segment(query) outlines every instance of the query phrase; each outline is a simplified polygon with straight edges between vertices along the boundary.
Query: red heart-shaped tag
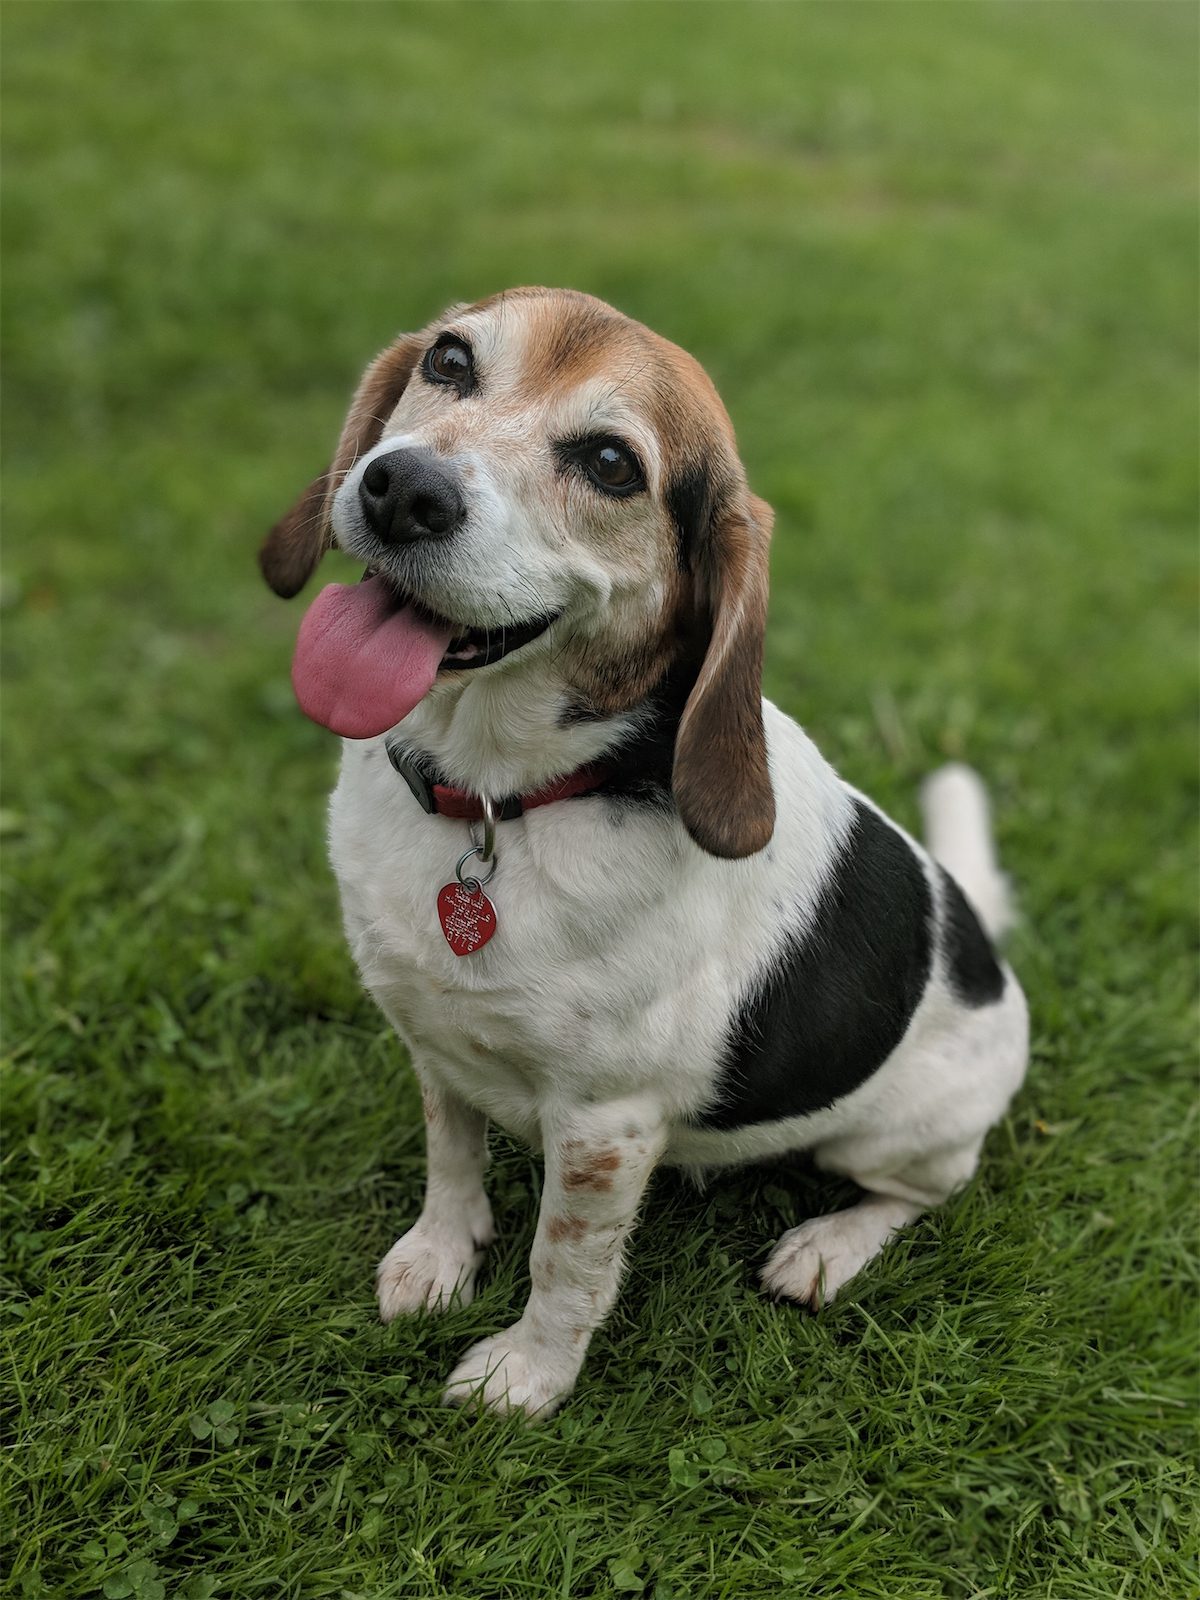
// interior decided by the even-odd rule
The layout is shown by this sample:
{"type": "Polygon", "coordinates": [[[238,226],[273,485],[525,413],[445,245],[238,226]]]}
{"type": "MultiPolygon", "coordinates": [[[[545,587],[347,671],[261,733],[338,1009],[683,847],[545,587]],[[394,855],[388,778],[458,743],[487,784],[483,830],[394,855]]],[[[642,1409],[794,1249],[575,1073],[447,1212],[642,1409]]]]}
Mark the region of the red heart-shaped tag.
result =
{"type": "Polygon", "coordinates": [[[472,890],[457,882],[446,884],[440,891],[437,898],[438,915],[445,938],[456,955],[461,957],[475,952],[488,942],[496,931],[497,921],[494,906],[480,888],[472,890]]]}

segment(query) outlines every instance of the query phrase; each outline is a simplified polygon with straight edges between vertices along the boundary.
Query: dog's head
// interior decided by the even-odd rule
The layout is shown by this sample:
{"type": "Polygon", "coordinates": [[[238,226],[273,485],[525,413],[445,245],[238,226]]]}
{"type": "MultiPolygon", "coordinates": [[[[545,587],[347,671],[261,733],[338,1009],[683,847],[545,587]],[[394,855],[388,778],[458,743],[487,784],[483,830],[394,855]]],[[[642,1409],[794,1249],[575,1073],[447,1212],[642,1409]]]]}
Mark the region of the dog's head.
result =
{"type": "Polygon", "coordinates": [[[676,738],[672,785],[679,814],[696,842],[716,856],[741,857],[761,849],[773,831],[774,809],[761,716],[761,672],[771,511],[749,491],[726,412],[704,370],[682,350],[592,297],[569,291],[519,288],[470,307],[456,306],[420,334],[402,336],[370,364],[354,397],[333,460],[269,534],[259,557],[268,584],[286,598],[298,593],[332,543],[366,563],[372,576],[360,585],[327,587],[304,619],[293,673],[302,705],[317,720],[350,737],[371,737],[397,724],[423,697],[468,674],[553,673],[563,686],[564,714],[604,719],[638,708],[675,667],[691,684],[676,738]]]}

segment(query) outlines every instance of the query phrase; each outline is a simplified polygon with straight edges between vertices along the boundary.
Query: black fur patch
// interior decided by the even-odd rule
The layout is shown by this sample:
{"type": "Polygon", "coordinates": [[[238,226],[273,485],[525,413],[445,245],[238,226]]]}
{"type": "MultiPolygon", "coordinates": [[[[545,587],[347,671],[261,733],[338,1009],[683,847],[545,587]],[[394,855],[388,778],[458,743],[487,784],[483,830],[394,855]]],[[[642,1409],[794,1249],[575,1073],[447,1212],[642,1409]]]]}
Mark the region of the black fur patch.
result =
{"type": "Polygon", "coordinates": [[[828,1107],[865,1082],[899,1044],[925,989],[931,968],[933,911],[929,887],[920,864],[905,840],[864,803],[856,801],[853,827],[821,896],[814,923],[806,935],[784,947],[766,982],[745,997],[732,1024],[726,1061],[715,1103],[697,1119],[702,1126],[724,1129],[807,1114],[828,1107]]]}
{"type": "Polygon", "coordinates": [[[606,720],[612,713],[601,711],[584,698],[580,697],[569,701],[559,714],[557,719],[559,727],[569,727],[584,723],[593,723],[606,720]]]}
{"type": "Polygon", "coordinates": [[[646,804],[662,810],[673,806],[672,778],[676,739],[681,718],[696,677],[697,667],[680,662],[671,668],[640,710],[637,732],[601,759],[608,770],[608,778],[597,792],[611,799],[646,804]]]}
{"type": "Polygon", "coordinates": [[[681,570],[689,570],[697,547],[713,518],[714,494],[710,474],[701,466],[689,466],[676,476],[666,488],[665,502],[672,519],[676,534],[678,562],[681,570]]]}
{"type": "Polygon", "coordinates": [[[955,880],[939,867],[942,895],[941,922],[939,938],[951,987],[958,998],[966,1005],[977,1008],[993,1002],[999,998],[1004,988],[1004,977],[991,944],[977,917],[955,880]]]}

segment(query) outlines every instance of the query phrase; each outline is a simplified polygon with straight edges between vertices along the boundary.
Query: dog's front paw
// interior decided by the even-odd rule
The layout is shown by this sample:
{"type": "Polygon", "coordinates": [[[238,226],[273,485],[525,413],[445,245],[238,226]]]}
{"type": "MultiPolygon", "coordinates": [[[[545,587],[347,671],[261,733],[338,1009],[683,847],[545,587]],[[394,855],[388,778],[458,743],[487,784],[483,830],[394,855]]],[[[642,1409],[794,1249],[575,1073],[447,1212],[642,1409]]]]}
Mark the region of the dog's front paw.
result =
{"type": "Polygon", "coordinates": [[[454,1297],[464,1306],[473,1298],[477,1271],[484,1258],[484,1249],[470,1233],[440,1230],[420,1221],[396,1242],[380,1262],[376,1274],[376,1289],[381,1318],[385,1323],[402,1314],[445,1309],[454,1297]]]}
{"type": "Polygon", "coordinates": [[[471,1347],[452,1373],[443,1397],[446,1404],[463,1405],[477,1402],[487,1409],[501,1414],[515,1412],[540,1421],[548,1418],[572,1390],[579,1370],[579,1362],[561,1363],[550,1347],[525,1340],[518,1324],[471,1347]]]}

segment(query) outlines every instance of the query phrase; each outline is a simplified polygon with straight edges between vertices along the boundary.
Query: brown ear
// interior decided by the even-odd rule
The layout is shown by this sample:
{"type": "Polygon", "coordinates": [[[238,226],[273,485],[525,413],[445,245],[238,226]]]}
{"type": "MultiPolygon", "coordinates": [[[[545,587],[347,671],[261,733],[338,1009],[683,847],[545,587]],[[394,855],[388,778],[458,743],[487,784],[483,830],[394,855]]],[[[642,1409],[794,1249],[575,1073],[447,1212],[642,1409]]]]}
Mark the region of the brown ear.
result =
{"type": "Polygon", "coordinates": [[[770,841],[776,813],[762,719],[761,681],[768,584],[768,544],[774,515],[766,503],[745,492],[727,513],[718,516],[707,548],[701,554],[701,596],[711,616],[711,635],[699,675],[685,707],[676,741],[672,787],[681,819],[695,842],[712,855],[735,860],[758,852],[770,841]]]}
{"type": "Polygon", "coordinates": [[[259,566],[267,583],[279,596],[290,598],[300,591],[332,542],[331,514],[333,498],[344,477],[357,460],[380,440],[383,427],[406,388],[424,345],[421,335],[413,334],[402,336],[373,360],[359,383],[341,433],[332,465],[313,481],[284,516],[271,529],[259,551],[259,566]]]}

